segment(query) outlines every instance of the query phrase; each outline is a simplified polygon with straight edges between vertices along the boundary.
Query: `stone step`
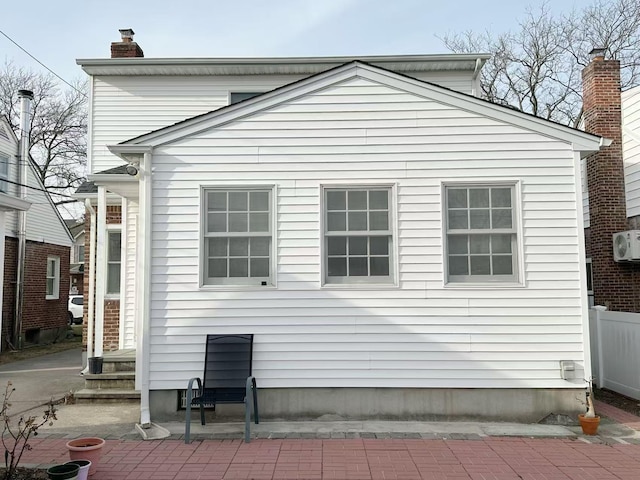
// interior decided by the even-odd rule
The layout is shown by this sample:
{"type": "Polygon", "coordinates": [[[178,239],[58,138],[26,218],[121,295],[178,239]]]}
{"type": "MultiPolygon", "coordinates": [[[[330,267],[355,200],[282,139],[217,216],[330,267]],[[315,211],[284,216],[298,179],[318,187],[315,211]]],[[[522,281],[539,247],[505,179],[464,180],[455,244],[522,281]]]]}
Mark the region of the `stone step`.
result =
{"type": "Polygon", "coordinates": [[[125,372],[135,372],[135,359],[130,356],[125,356],[121,357],[109,355],[104,357],[103,362],[103,366],[102,373],[125,372]]]}
{"type": "Polygon", "coordinates": [[[121,371],[119,372],[96,374],[84,374],[85,382],[85,388],[90,389],[112,389],[135,390],[135,372],[121,371]]]}
{"type": "Polygon", "coordinates": [[[76,391],[74,395],[77,404],[106,403],[139,403],[140,399],[140,391],[135,390],[113,389],[90,389],[87,388],[76,391]]]}

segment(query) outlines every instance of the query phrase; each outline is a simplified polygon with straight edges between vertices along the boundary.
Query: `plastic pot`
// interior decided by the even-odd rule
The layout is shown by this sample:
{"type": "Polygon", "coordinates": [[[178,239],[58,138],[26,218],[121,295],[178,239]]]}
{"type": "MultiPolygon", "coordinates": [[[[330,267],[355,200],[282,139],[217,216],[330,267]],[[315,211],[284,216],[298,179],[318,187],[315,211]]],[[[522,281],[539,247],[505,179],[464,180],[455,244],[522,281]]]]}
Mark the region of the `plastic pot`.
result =
{"type": "Polygon", "coordinates": [[[79,469],[77,480],[88,480],[89,470],[91,466],[91,461],[84,459],[78,459],[80,460],[75,460],[65,463],[69,465],[72,464],[78,465],[79,469]]]}
{"type": "Polygon", "coordinates": [[[88,359],[88,363],[89,373],[92,374],[100,374],[102,373],[103,363],[103,357],[91,357],[89,358],[88,359]]]}
{"type": "Polygon", "coordinates": [[[91,463],[88,472],[89,477],[94,474],[102,454],[102,449],[105,444],[105,440],[98,437],[86,437],[69,441],[66,445],[69,451],[70,459],[71,461],[80,460],[89,460],[91,463]]]}
{"type": "Polygon", "coordinates": [[[74,464],[65,464],[61,465],[57,465],[50,467],[47,471],[48,478],[51,480],[73,480],[78,478],[79,466],[74,464]]]}

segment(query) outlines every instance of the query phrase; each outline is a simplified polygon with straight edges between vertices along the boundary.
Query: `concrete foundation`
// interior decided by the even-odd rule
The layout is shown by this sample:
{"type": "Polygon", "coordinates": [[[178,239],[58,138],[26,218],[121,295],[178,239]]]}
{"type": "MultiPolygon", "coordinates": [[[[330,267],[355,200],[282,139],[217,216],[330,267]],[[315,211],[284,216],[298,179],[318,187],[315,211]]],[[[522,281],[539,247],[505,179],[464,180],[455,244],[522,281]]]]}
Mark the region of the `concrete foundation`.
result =
{"type": "MultiPolygon", "coordinates": [[[[278,420],[399,420],[446,421],[472,420],[535,423],[552,413],[574,416],[584,411],[583,399],[584,391],[580,389],[433,389],[337,388],[300,388],[296,389],[259,389],[258,394],[260,414],[261,419],[273,421],[278,420]]],[[[178,392],[174,390],[150,391],[151,420],[158,422],[184,419],[184,410],[178,410],[178,392]]],[[[243,418],[243,405],[218,405],[215,413],[208,409],[207,418],[243,418]]],[[[197,407],[193,413],[195,419],[198,411],[197,407]]]]}

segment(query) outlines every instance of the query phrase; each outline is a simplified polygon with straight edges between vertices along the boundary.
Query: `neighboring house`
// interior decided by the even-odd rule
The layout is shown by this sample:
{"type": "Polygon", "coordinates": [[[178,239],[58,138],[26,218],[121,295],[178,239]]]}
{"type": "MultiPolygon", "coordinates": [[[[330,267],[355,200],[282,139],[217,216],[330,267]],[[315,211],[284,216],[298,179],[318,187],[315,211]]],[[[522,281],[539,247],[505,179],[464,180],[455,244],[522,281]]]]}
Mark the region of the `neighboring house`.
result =
{"type": "Polygon", "coordinates": [[[26,200],[19,198],[19,166],[21,157],[19,153],[19,142],[4,117],[0,117],[0,229],[0,268],[4,282],[1,287],[2,317],[0,347],[3,351],[9,346],[19,347],[16,343],[37,343],[51,341],[66,334],[69,273],[69,253],[72,240],[69,231],[31,164],[28,165],[27,195],[26,200]],[[26,258],[24,272],[24,288],[20,340],[16,341],[13,332],[16,319],[16,289],[19,235],[18,211],[26,211],[26,258]]]}
{"type": "Polygon", "coordinates": [[[114,47],[112,54],[138,57],[77,60],[90,77],[91,103],[89,148],[90,180],[77,194],[92,201],[86,220],[96,224],[96,266],[86,277],[95,280],[95,353],[114,348],[136,348],[136,386],[141,392],[141,423],[174,415],[187,380],[202,373],[206,333],[254,333],[253,371],[259,382],[262,411],[268,416],[296,417],[332,413],[350,417],[428,418],[452,415],[535,421],[550,413],[574,413],[582,408],[578,398],[590,373],[580,171],[580,158],[599,150],[602,138],[476,98],[479,71],[487,55],[440,55],[349,58],[223,59],[145,59],[128,30],[114,47]],[[236,92],[246,99],[234,104],[236,92]]]}
{"type": "Polygon", "coordinates": [[[84,291],[84,274],[85,252],[85,222],[82,220],[70,219],[65,221],[73,239],[73,244],[71,248],[70,261],[70,278],[69,293],[82,295],[84,291]]]}
{"type": "Polygon", "coordinates": [[[636,234],[621,236],[628,253],[625,261],[614,261],[615,233],[640,230],[640,86],[620,93],[620,64],[618,60],[605,59],[601,52],[596,52],[595,59],[583,70],[584,130],[601,135],[612,140],[611,144],[583,161],[583,195],[587,266],[592,273],[589,279],[590,305],[606,305],[610,310],[640,312],[640,236],[636,234]]]}

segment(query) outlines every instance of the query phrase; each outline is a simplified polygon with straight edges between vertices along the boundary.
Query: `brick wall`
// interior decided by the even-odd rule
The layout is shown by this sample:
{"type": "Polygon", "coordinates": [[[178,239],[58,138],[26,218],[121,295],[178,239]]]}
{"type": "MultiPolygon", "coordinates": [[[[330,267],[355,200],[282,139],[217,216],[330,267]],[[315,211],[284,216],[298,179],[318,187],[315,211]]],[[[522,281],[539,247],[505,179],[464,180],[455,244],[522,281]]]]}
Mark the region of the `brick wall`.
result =
{"type": "MultiPolygon", "coordinates": [[[[120,300],[108,299],[104,303],[103,351],[113,351],[119,349],[119,328],[120,300]]],[[[88,295],[89,287],[90,236],[91,225],[90,222],[90,212],[86,210],[85,219],[85,245],[84,290],[88,295]]],[[[106,224],[122,224],[121,206],[107,206],[106,211],[106,224]]],[[[83,349],[86,350],[87,342],[88,299],[85,295],[84,325],[83,332],[83,349]]]]}
{"type": "Polygon", "coordinates": [[[612,237],[613,233],[630,229],[626,213],[624,168],[622,155],[621,101],[620,92],[620,65],[618,60],[606,60],[598,56],[582,71],[584,120],[585,130],[612,140],[612,144],[587,158],[587,181],[589,196],[590,227],[585,237],[587,256],[592,259],[594,296],[596,305],[606,305],[610,310],[640,312],[640,265],[613,262],[612,237]]]}
{"type": "MultiPolygon", "coordinates": [[[[22,332],[33,331],[39,330],[39,334],[33,340],[43,342],[53,340],[66,331],[68,319],[68,297],[70,248],[56,245],[27,241],[26,248],[26,254],[22,332]],[[46,300],[46,278],[47,260],[48,256],[57,256],[60,260],[60,271],[59,298],[54,300],[46,300]]],[[[13,329],[15,306],[15,296],[17,261],[17,248],[18,242],[16,238],[5,237],[5,259],[3,304],[2,313],[3,319],[2,328],[3,342],[11,338],[13,329]]],[[[1,348],[6,349],[8,344],[4,343],[1,348]]]]}

